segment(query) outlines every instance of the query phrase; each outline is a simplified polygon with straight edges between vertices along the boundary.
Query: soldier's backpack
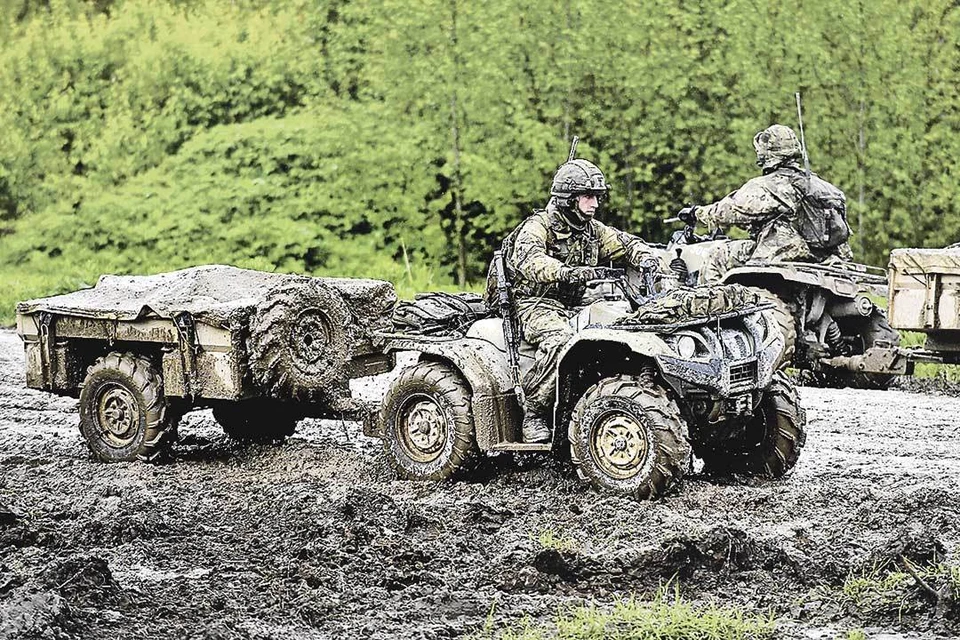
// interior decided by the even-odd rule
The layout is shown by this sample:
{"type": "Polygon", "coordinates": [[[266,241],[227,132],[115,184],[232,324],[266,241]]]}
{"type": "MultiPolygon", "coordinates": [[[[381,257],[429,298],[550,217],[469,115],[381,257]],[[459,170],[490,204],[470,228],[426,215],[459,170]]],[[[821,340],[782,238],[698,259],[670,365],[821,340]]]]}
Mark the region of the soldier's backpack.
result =
{"type": "Polygon", "coordinates": [[[815,174],[810,174],[809,180],[804,179],[800,186],[802,194],[795,220],[796,228],[803,239],[813,250],[828,250],[836,248],[848,240],[851,233],[846,217],[846,199],[842,191],[815,174]]]}
{"type": "Polygon", "coordinates": [[[392,317],[394,327],[398,332],[425,335],[450,336],[463,335],[472,323],[491,315],[490,310],[480,295],[472,293],[455,293],[434,292],[417,294],[414,301],[401,301],[396,305],[392,317]]]}

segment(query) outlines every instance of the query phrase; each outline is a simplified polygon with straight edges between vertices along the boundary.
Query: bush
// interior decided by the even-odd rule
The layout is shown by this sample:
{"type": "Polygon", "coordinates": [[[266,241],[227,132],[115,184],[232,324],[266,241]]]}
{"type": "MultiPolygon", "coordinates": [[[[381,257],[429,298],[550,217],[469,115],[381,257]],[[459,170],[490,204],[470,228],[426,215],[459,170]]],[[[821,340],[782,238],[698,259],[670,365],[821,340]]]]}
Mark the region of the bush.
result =
{"type": "Polygon", "coordinates": [[[325,93],[321,61],[299,6],[276,12],[252,12],[216,3],[188,12],[171,4],[138,1],[124,3],[110,16],[51,12],[26,22],[0,51],[0,216],[8,218],[64,201],[74,204],[87,188],[121,184],[149,167],[155,167],[197,133],[215,125],[248,121],[267,115],[281,115],[325,93]]]}
{"type": "MultiPolygon", "coordinates": [[[[430,282],[432,272],[423,266],[428,256],[441,254],[445,241],[424,205],[436,187],[435,168],[420,156],[416,131],[397,131],[368,107],[354,110],[314,109],[286,118],[263,118],[249,123],[217,126],[187,142],[176,156],[118,188],[88,195],[78,203],[64,203],[14,222],[14,233],[0,239],[0,267],[12,272],[57,274],[57,283],[94,282],[99,273],[147,273],[206,263],[223,263],[288,272],[365,276],[430,282]]],[[[32,277],[20,281],[20,297],[50,293],[30,286],[42,282],[32,277]]]]}

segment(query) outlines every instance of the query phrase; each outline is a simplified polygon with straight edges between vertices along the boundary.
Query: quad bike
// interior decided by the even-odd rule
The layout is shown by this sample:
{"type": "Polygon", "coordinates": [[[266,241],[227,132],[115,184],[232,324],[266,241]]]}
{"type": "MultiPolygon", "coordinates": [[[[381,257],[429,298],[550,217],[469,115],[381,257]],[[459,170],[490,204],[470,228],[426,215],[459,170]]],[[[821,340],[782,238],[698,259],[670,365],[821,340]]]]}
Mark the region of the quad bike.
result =
{"type": "MultiPolygon", "coordinates": [[[[650,283],[649,275],[612,270],[594,284],[600,299],[584,307],[570,321],[576,333],[559,355],[551,441],[544,444],[523,443],[521,436],[522,406],[521,375],[533,367],[535,347],[519,341],[512,358],[510,336],[517,336],[511,297],[502,298],[500,318],[488,311],[465,323],[462,316],[449,322],[463,330],[421,332],[410,329],[382,335],[384,352],[418,352],[419,361],[403,370],[386,394],[378,421],[365,422],[365,433],[382,438],[387,456],[402,479],[441,480],[464,475],[483,455],[500,452],[557,452],[569,447],[570,458],[580,477],[595,487],[641,498],[653,498],[664,494],[690,467],[691,451],[704,461],[704,471],[722,474],[739,473],[779,479],[795,465],[805,440],[805,416],[792,383],[777,369],[784,343],[770,306],[742,287],[726,286],[680,290],[645,297],[638,292],[638,279],[650,283]],[[659,309],[686,309],[685,318],[660,314],[659,309]]],[[[510,290],[500,270],[501,292],[510,290]]]]}
{"type": "MultiPolygon", "coordinates": [[[[899,334],[891,327],[883,310],[874,303],[870,295],[885,297],[887,282],[880,269],[850,262],[829,264],[800,262],[750,263],[727,271],[722,280],[724,284],[736,283],[753,288],[771,303],[785,339],[783,367],[791,366],[803,371],[805,381],[820,386],[886,389],[897,375],[912,373],[913,366],[899,348],[899,334]]],[[[665,251],[665,258],[681,281],[694,283],[707,256],[721,243],[729,240],[718,233],[699,237],[689,225],[685,229],[675,232],[665,251]]]]}

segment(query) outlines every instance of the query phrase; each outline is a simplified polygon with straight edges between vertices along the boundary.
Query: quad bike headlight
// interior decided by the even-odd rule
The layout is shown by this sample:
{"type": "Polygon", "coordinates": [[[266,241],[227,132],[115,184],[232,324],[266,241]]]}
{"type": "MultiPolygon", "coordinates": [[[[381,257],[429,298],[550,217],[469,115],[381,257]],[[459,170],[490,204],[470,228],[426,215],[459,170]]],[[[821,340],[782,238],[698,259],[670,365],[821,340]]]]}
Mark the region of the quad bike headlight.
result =
{"type": "Polygon", "coordinates": [[[697,349],[697,345],[695,339],[688,335],[682,335],[677,339],[675,347],[681,358],[689,359],[695,356],[697,349]]]}

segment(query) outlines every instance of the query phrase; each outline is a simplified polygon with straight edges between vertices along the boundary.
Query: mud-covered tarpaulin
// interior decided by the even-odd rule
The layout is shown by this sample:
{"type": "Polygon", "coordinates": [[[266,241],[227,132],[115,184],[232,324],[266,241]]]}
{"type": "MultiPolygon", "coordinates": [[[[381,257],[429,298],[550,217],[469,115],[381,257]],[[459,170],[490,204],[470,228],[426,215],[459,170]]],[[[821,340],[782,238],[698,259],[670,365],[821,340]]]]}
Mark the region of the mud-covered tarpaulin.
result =
{"type": "MultiPolygon", "coordinates": [[[[222,265],[207,265],[171,272],[145,276],[102,275],[95,287],[61,295],[22,302],[17,305],[18,313],[25,314],[46,311],[58,314],[90,318],[121,320],[134,320],[149,316],[171,318],[178,313],[186,312],[207,323],[227,327],[231,319],[248,314],[277,285],[291,281],[306,281],[306,276],[270,273],[222,265]]],[[[358,318],[358,324],[363,326],[389,313],[397,297],[391,283],[377,280],[344,278],[318,278],[324,283],[340,293],[358,318]]]]}
{"type": "Polygon", "coordinates": [[[960,274],[960,247],[952,246],[944,249],[894,249],[890,255],[889,265],[895,272],[909,275],[925,275],[929,273],[939,273],[960,274]]]}

